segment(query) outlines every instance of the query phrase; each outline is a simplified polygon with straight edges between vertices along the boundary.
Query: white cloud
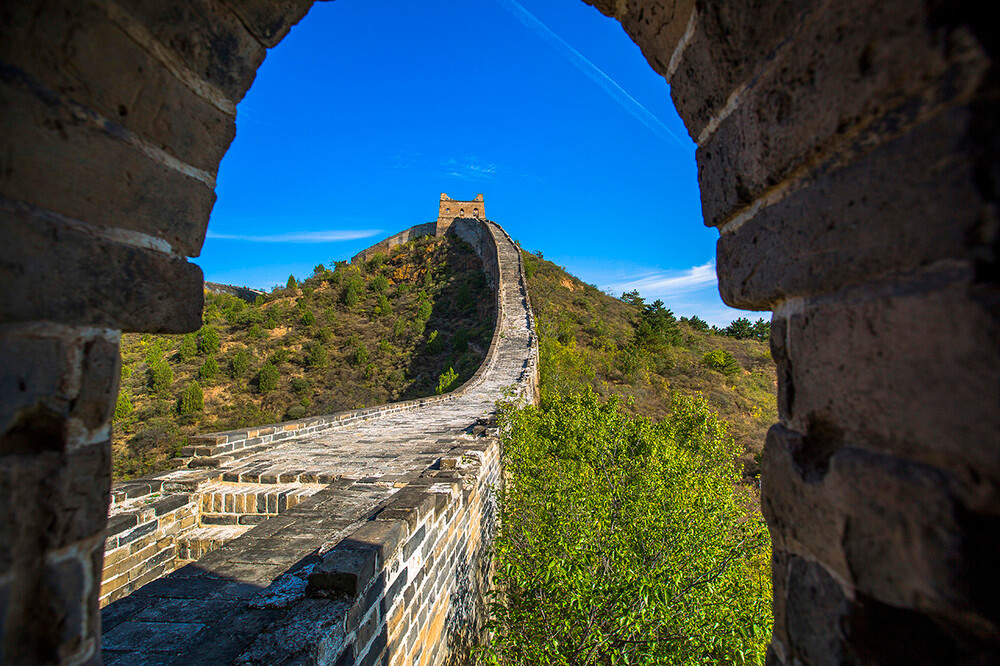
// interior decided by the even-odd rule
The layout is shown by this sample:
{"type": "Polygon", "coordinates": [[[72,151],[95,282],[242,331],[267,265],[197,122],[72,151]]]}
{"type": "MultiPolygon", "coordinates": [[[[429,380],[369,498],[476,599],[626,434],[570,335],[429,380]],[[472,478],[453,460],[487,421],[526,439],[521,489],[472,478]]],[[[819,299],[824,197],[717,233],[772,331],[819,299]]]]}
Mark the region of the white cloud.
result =
{"type": "Polygon", "coordinates": [[[207,238],[252,242],[273,243],[322,243],[347,241],[368,238],[380,234],[382,230],[374,229],[367,230],[334,230],[293,232],[271,235],[254,235],[217,233],[210,230],[206,233],[207,238]]]}
{"type": "Polygon", "coordinates": [[[681,271],[667,271],[643,275],[635,278],[609,285],[616,294],[637,289],[648,300],[658,298],[668,301],[673,297],[702,289],[717,282],[714,259],[703,264],[681,271]]]}

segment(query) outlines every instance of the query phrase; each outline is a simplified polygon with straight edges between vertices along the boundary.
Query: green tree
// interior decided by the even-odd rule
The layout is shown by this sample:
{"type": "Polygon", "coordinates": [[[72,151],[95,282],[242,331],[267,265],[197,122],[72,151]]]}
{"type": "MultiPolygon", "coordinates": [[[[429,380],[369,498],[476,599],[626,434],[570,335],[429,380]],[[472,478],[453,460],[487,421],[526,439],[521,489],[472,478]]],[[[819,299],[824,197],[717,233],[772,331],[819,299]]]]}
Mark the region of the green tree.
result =
{"type": "Polygon", "coordinates": [[[221,342],[218,333],[214,327],[210,326],[204,326],[201,331],[200,338],[200,349],[202,353],[207,355],[216,353],[220,350],[221,342]]]}
{"type": "Polygon", "coordinates": [[[369,281],[368,285],[370,290],[377,293],[384,293],[389,285],[389,281],[386,276],[379,274],[369,281]]]}
{"type": "Polygon", "coordinates": [[[119,421],[129,416],[134,410],[133,405],[128,395],[124,391],[120,391],[117,397],[113,420],[115,421],[119,421]]]}
{"type": "Polygon", "coordinates": [[[300,377],[292,378],[290,385],[292,389],[296,394],[303,395],[307,393],[311,387],[310,383],[307,378],[300,377]]]}
{"type": "Polygon", "coordinates": [[[178,412],[182,415],[202,411],[204,407],[204,398],[202,388],[198,382],[192,382],[185,390],[178,401],[178,412]]]}
{"type": "Polygon", "coordinates": [[[708,323],[696,315],[694,315],[688,320],[688,324],[695,330],[701,332],[706,332],[710,329],[708,323]]]}
{"type": "Polygon", "coordinates": [[[261,393],[266,393],[277,389],[280,376],[278,369],[269,362],[265,362],[258,374],[258,391],[261,393]]]}
{"type": "Polygon", "coordinates": [[[296,280],[294,276],[290,274],[286,283],[286,289],[293,290],[297,289],[298,285],[296,280]]]}
{"type": "Polygon", "coordinates": [[[756,337],[754,327],[748,318],[741,317],[731,322],[729,326],[724,329],[723,335],[737,339],[748,339],[756,337]]]}
{"type": "Polygon", "coordinates": [[[215,377],[219,371],[219,367],[214,355],[209,355],[199,369],[198,374],[200,379],[210,379],[215,377]]]}
{"type": "Polygon", "coordinates": [[[329,361],[329,356],[325,346],[318,342],[314,342],[309,346],[305,361],[306,367],[316,368],[325,367],[329,361]]]}
{"type": "Polygon", "coordinates": [[[229,365],[230,373],[233,378],[239,378],[244,376],[249,371],[250,363],[250,356],[247,350],[244,348],[238,351],[231,359],[229,365]]]}
{"type": "Polygon", "coordinates": [[[466,352],[468,348],[469,333],[465,328],[460,328],[455,334],[452,339],[452,347],[454,352],[458,354],[466,352]]]}
{"type": "Polygon", "coordinates": [[[737,361],[728,351],[718,349],[709,352],[704,355],[702,362],[705,366],[729,376],[739,372],[741,369],[737,361]]]}
{"type": "Polygon", "coordinates": [[[189,333],[183,338],[178,352],[181,360],[184,361],[188,360],[196,355],[198,350],[198,346],[197,335],[193,333],[189,333]]]}
{"type": "Polygon", "coordinates": [[[152,393],[163,395],[168,392],[173,382],[173,371],[162,358],[155,361],[147,368],[147,383],[152,393]]]}
{"type": "Polygon", "coordinates": [[[444,351],[445,344],[443,335],[442,337],[437,330],[433,330],[429,335],[425,346],[427,353],[432,355],[436,355],[444,351]]]}
{"type": "Polygon", "coordinates": [[[453,384],[457,381],[458,375],[450,366],[448,370],[440,375],[437,387],[435,392],[440,395],[450,390],[453,384]]]}
{"type": "Polygon", "coordinates": [[[316,324],[316,318],[312,311],[307,309],[301,317],[300,321],[303,326],[308,327],[312,326],[316,324]]]}
{"type": "Polygon", "coordinates": [[[344,293],[343,300],[344,304],[350,307],[356,306],[360,300],[361,294],[361,285],[356,281],[350,279],[347,283],[344,293]]]}
{"type": "Polygon", "coordinates": [[[392,310],[390,302],[384,293],[380,293],[378,296],[377,304],[374,311],[377,317],[392,315],[392,310]]]}
{"type": "Polygon", "coordinates": [[[752,329],[753,337],[762,342],[768,342],[770,337],[770,330],[771,326],[770,322],[766,321],[762,318],[758,318],[758,320],[754,322],[752,329]]]}

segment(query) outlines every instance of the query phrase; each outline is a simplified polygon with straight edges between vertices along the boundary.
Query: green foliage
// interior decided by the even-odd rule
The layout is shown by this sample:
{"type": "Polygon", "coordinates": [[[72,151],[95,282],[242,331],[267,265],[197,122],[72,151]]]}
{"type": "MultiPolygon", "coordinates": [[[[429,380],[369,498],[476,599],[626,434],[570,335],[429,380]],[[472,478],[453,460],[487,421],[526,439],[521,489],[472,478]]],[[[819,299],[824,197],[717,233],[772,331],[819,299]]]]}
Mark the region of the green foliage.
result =
{"type": "Polygon", "coordinates": [[[456,297],[456,307],[462,312],[467,313],[475,309],[475,302],[470,288],[468,283],[462,283],[459,287],[456,297]]]}
{"type": "Polygon", "coordinates": [[[701,362],[707,367],[729,376],[739,372],[741,369],[738,363],[735,359],[728,351],[719,349],[708,352],[704,355],[701,362]]]}
{"type": "Polygon", "coordinates": [[[443,336],[439,335],[438,330],[433,330],[428,337],[425,348],[428,354],[435,355],[440,354],[444,349],[445,344],[443,336]]]}
{"type": "Polygon", "coordinates": [[[380,293],[378,296],[377,304],[374,311],[377,316],[387,316],[392,314],[392,308],[388,299],[384,293],[380,293]]]}
{"type": "Polygon", "coordinates": [[[294,276],[290,274],[286,283],[286,289],[292,290],[297,289],[298,284],[294,276]]]}
{"type": "Polygon", "coordinates": [[[378,270],[386,262],[386,256],[381,253],[375,253],[366,263],[366,268],[369,273],[372,273],[378,270]]]}
{"type": "Polygon", "coordinates": [[[183,362],[192,358],[197,354],[198,348],[197,334],[191,333],[184,336],[178,351],[179,357],[183,362]]]}
{"type": "Polygon", "coordinates": [[[430,317],[433,311],[433,308],[430,302],[427,298],[423,298],[419,302],[416,314],[415,315],[415,319],[419,321],[426,322],[430,317]]]}
{"type": "Polygon", "coordinates": [[[379,274],[369,281],[368,286],[371,291],[381,294],[385,292],[389,285],[389,281],[386,276],[379,274]]]}
{"type": "Polygon", "coordinates": [[[120,391],[117,397],[117,399],[113,417],[115,421],[119,421],[129,416],[134,410],[133,405],[128,395],[124,391],[120,391]]]}
{"type": "Polygon", "coordinates": [[[168,392],[173,382],[173,371],[167,363],[162,358],[154,361],[147,369],[147,384],[152,393],[162,395],[168,392]]]}
{"type": "Polygon", "coordinates": [[[242,347],[230,360],[229,366],[230,374],[233,378],[240,378],[246,375],[250,367],[250,355],[246,349],[242,347]]]}
{"type": "Polygon", "coordinates": [[[717,333],[729,337],[742,340],[745,339],[755,339],[764,342],[768,341],[770,334],[770,323],[761,318],[751,324],[750,319],[741,317],[731,322],[730,325],[723,329],[715,329],[717,333]]]}
{"type": "Polygon", "coordinates": [[[199,378],[206,379],[214,378],[219,373],[219,367],[214,355],[209,355],[199,369],[198,374],[199,378]]]}
{"type": "Polygon", "coordinates": [[[221,344],[218,332],[213,326],[205,326],[201,329],[200,336],[200,352],[207,355],[218,353],[221,344]]]}
{"type": "Polygon", "coordinates": [[[353,280],[349,280],[344,291],[343,302],[349,307],[353,307],[357,305],[360,300],[362,287],[360,282],[353,280]]]}
{"type": "Polygon", "coordinates": [[[255,323],[250,328],[248,331],[248,337],[252,340],[259,340],[268,337],[264,333],[260,325],[255,323]]]}
{"type": "Polygon", "coordinates": [[[185,390],[178,401],[177,409],[180,414],[184,415],[202,411],[204,407],[204,401],[203,390],[198,382],[192,382],[185,390]]]}
{"type": "Polygon", "coordinates": [[[329,361],[329,355],[324,345],[318,342],[313,342],[308,348],[308,350],[305,361],[305,365],[310,368],[318,368],[325,367],[329,361]]]}
{"type": "Polygon", "coordinates": [[[306,407],[301,405],[294,405],[287,410],[286,415],[287,419],[292,420],[303,418],[306,415],[307,411],[306,407]]]}
{"type": "Polygon", "coordinates": [[[312,311],[307,309],[303,314],[300,319],[301,324],[306,327],[310,327],[316,324],[316,318],[312,311]]]}
{"type": "Polygon", "coordinates": [[[696,315],[694,315],[689,319],[681,318],[681,321],[686,321],[691,327],[693,329],[700,332],[706,332],[710,329],[708,323],[696,315]]]}
{"type": "Polygon", "coordinates": [[[301,377],[296,377],[291,380],[290,385],[292,390],[297,394],[302,395],[310,391],[311,385],[308,379],[301,377]]]}
{"type": "Polygon", "coordinates": [[[367,348],[362,343],[358,342],[354,347],[353,354],[353,361],[355,365],[360,366],[365,365],[369,359],[369,354],[367,348]]]}
{"type": "Polygon", "coordinates": [[[672,664],[715,663],[762,664],[770,632],[769,536],[759,513],[750,517],[734,489],[733,442],[701,398],[683,399],[674,405],[673,416],[659,424],[624,414],[614,397],[603,404],[591,390],[549,400],[540,408],[502,405],[499,412],[507,477],[500,496],[501,516],[496,555],[495,593],[492,603],[492,640],[484,653],[486,664],[672,664]]]}
{"type": "Polygon", "coordinates": [[[447,371],[443,373],[439,376],[438,384],[435,392],[439,395],[451,390],[453,384],[455,384],[458,378],[458,374],[454,371],[452,367],[449,367],[447,371]]]}
{"type": "Polygon", "coordinates": [[[663,302],[658,299],[651,304],[641,305],[639,322],[636,328],[636,342],[642,349],[654,352],[660,352],[667,346],[680,344],[681,338],[679,328],[672,312],[664,306],[663,302]]]}
{"type": "Polygon", "coordinates": [[[261,393],[266,393],[277,389],[280,376],[278,369],[269,362],[265,362],[258,374],[258,391],[261,393]]]}

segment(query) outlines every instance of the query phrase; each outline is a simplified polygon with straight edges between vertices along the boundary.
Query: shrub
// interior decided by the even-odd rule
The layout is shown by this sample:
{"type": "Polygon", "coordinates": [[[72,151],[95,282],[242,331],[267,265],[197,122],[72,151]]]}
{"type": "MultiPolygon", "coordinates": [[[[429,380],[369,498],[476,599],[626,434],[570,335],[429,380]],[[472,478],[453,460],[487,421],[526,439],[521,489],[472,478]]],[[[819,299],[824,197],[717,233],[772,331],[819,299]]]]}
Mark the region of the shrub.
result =
{"type": "Polygon", "coordinates": [[[291,389],[297,394],[305,394],[310,388],[310,383],[307,379],[300,377],[295,377],[290,381],[291,389]]]}
{"type": "Polygon", "coordinates": [[[127,417],[134,411],[134,407],[127,394],[122,390],[118,395],[114,412],[114,421],[118,421],[127,417]]]}
{"type": "Polygon", "coordinates": [[[218,333],[212,326],[206,326],[202,328],[200,338],[200,349],[203,354],[214,354],[218,352],[221,344],[218,333]]]}
{"type": "Polygon", "coordinates": [[[316,324],[316,318],[312,311],[307,309],[300,318],[300,322],[303,326],[310,327],[316,324]]]}
{"type": "Polygon", "coordinates": [[[387,316],[392,314],[392,309],[387,297],[384,293],[379,293],[377,304],[374,311],[377,316],[387,316]]]}
{"type": "Polygon", "coordinates": [[[432,313],[432,306],[429,300],[426,297],[420,300],[415,317],[416,320],[426,322],[430,317],[432,313]]]}
{"type": "Polygon", "coordinates": [[[266,337],[260,325],[255,323],[251,327],[248,332],[249,339],[258,340],[266,337]]]}
{"type": "Polygon", "coordinates": [[[357,282],[353,281],[349,281],[345,289],[343,300],[344,304],[350,307],[356,306],[360,300],[361,288],[357,282]]]}
{"type": "Polygon", "coordinates": [[[188,360],[196,355],[198,350],[198,343],[196,334],[191,333],[184,336],[178,351],[178,353],[182,361],[188,360]]]}
{"type": "Polygon", "coordinates": [[[232,358],[229,365],[230,373],[233,378],[239,378],[244,376],[249,371],[250,363],[250,356],[246,349],[240,349],[232,358]]]}
{"type": "Polygon", "coordinates": [[[366,263],[366,267],[368,272],[372,272],[376,271],[384,264],[386,260],[386,256],[381,253],[375,253],[366,263]]]}
{"type": "Polygon", "coordinates": [[[467,313],[474,309],[475,303],[468,283],[463,282],[459,287],[456,297],[456,307],[461,311],[467,313]]]}
{"type": "Polygon", "coordinates": [[[741,368],[736,360],[728,351],[722,350],[713,350],[704,355],[702,362],[705,366],[729,376],[739,372],[741,368]]]}
{"type": "Polygon", "coordinates": [[[436,355],[440,353],[444,350],[444,340],[437,330],[433,330],[427,338],[426,347],[427,354],[436,355]]]}
{"type": "Polygon", "coordinates": [[[305,406],[299,405],[294,405],[288,409],[286,415],[289,420],[293,420],[303,418],[306,414],[307,411],[305,406]]]}
{"type": "Polygon", "coordinates": [[[365,375],[366,379],[372,379],[376,372],[377,368],[375,363],[368,363],[365,367],[365,375]]]}
{"type": "Polygon", "coordinates": [[[492,640],[487,650],[487,664],[682,664],[703,663],[762,664],[771,630],[768,532],[760,513],[749,514],[733,487],[739,479],[732,463],[733,444],[721,422],[709,412],[703,399],[678,398],[670,417],[659,424],[623,413],[616,398],[603,403],[587,388],[582,393],[546,400],[540,408],[502,405],[499,410],[506,480],[500,491],[500,526],[496,541],[496,573],[493,587],[500,592],[492,604],[492,640]],[[680,445],[678,432],[698,434],[680,445]]]}
{"type": "Polygon", "coordinates": [[[457,373],[450,366],[448,370],[440,375],[436,390],[436,394],[440,395],[450,390],[452,386],[456,381],[458,377],[457,373]]]}
{"type": "Polygon", "coordinates": [[[324,367],[328,364],[329,356],[325,347],[320,342],[313,342],[310,346],[305,361],[306,366],[315,368],[324,367]]]}
{"type": "Polygon", "coordinates": [[[163,394],[169,390],[173,382],[173,371],[163,359],[159,359],[147,368],[147,383],[152,393],[163,394]]]}
{"type": "Polygon", "coordinates": [[[362,343],[358,342],[354,347],[353,358],[354,364],[360,366],[366,364],[369,359],[369,355],[367,349],[362,343]]]}
{"type": "Polygon", "coordinates": [[[195,412],[202,411],[204,407],[204,400],[202,388],[198,382],[192,382],[185,390],[178,401],[178,412],[182,415],[189,414],[195,412]]]}
{"type": "Polygon", "coordinates": [[[292,290],[297,289],[298,284],[294,276],[290,274],[286,284],[286,289],[292,290]]]}
{"type": "Polygon", "coordinates": [[[267,361],[261,368],[258,374],[258,392],[265,393],[277,389],[280,376],[278,369],[267,361]]]}
{"type": "Polygon", "coordinates": [[[369,281],[368,286],[370,290],[379,293],[384,293],[389,285],[389,281],[387,277],[380,274],[369,281]]]}
{"type": "Polygon", "coordinates": [[[218,374],[219,368],[218,364],[214,355],[209,355],[199,369],[198,374],[199,378],[204,379],[209,379],[214,377],[218,374]]]}
{"type": "Polygon", "coordinates": [[[267,361],[273,365],[278,366],[288,361],[289,353],[286,347],[280,347],[273,352],[268,358],[267,361]]]}

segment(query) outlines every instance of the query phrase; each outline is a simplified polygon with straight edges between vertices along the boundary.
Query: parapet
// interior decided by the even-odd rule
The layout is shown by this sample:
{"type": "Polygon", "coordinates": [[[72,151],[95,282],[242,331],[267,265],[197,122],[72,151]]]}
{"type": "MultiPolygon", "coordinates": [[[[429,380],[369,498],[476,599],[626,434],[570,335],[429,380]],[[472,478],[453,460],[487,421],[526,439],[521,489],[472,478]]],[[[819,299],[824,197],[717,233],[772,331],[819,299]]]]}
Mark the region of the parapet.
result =
{"type": "Polygon", "coordinates": [[[486,219],[483,194],[479,194],[472,200],[458,200],[452,199],[446,194],[442,192],[439,207],[439,214],[436,225],[436,235],[441,236],[451,227],[455,219],[465,218],[472,219],[486,219]]]}

